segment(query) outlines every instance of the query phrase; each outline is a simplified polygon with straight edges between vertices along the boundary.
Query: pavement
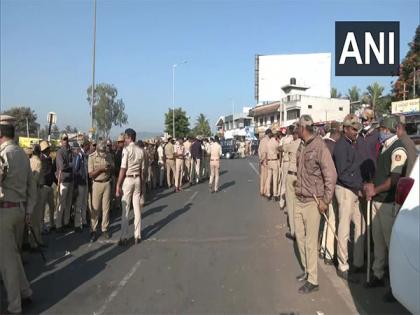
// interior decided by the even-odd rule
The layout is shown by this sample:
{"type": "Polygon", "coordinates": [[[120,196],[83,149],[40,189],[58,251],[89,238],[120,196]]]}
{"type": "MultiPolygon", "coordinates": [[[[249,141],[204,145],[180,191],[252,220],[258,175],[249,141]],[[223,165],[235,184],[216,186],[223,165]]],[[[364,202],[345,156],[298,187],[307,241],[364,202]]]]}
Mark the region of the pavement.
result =
{"type": "Polygon", "coordinates": [[[385,289],[366,290],[359,284],[349,284],[337,277],[333,266],[326,266],[319,260],[319,278],[320,290],[307,296],[297,293],[300,284],[294,279],[301,271],[296,255],[294,244],[283,236],[287,231],[286,215],[279,208],[279,204],[262,199],[259,195],[258,163],[255,158],[232,160],[223,160],[221,165],[220,192],[211,195],[207,182],[192,186],[179,193],[174,193],[170,190],[160,190],[142,210],[142,235],[144,240],[141,244],[122,247],[117,245],[120,233],[120,218],[118,213],[114,213],[111,228],[113,235],[109,241],[101,237],[94,243],[89,243],[88,229],[79,235],[72,232],[62,235],[53,233],[45,238],[48,248],[45,253],[48,262],[44,263],[38,253],[24,254],[25,266],[34,293],[32,305],[24,309],[24,313],[31,314],[185,314],[402,314],[409,313],[398,303],[386,304],[381,301],[385,289]]]}

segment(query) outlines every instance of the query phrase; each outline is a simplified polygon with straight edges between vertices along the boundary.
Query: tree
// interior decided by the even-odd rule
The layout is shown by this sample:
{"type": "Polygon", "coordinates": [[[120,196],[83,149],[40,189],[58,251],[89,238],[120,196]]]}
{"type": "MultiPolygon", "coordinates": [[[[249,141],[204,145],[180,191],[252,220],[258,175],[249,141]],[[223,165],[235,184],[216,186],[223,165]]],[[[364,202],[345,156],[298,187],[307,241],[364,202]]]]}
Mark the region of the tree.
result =
{"type": "Polygon", "coordinates": [[[358,86],[353,86],[348,90],[347,97],[349,98],[350,102],[355,102],[360,101],[360,92],[359,88],[356,87],[358,86]]]}
{"type": "Polygon", "coordinates": [[[376,106],[375,112],[376,111],[378,117],[381,117],[385,115],[386,114],[390,114],[391,112],[392,95],[388,94],[384,96],[377,99],[376,106]]]}
{"type": "Polygon", "coordinates": [[[400,70],[399,77],[394,84],[393,91],[394,96],[395,100],[404,100],[404,82],[405,84],[405,98],[410,99],[420,95],[420,86],[419,82],[420,78],[420,39],[420,25],[418,25],[416,29],[415,35],[413,41],[408,44],[410,48],[402,62],[400,66],[400,70]],[[415,95],[413,95],[414,78],[416,75],[416,80],[415,95]]]}
{"type": "MultiPolygon", "coordinates": [[[[124,112],[125,106],[122,99],[117,99],[118,93],[117,89],[113,85],[102,83],[95,86],[94,109],[94,120],[99,134],[101,134],[104,138],[108,138],[112,126],[118,126],[120,127],[128,123],[128,115],[124,112]]],[[[91,103],[92,89],[91,85],[87,90],[87,100],[90,106],[91,103]]]]}
{"type": "Polygon", "coordinates": [[[330,97],[333,98],[341,98],[342,96],[340,92],[338,92],[338,90],[336,88],[332,87],[331,89],[331,93],[330,97]]]}
{"type": "Polygon", "coordinates": [[[380,85],[376,82],[373,83],[366,88],[367,90],[367,94],[369,103],[374,111],[375,111],[376,104],[379,98],[381,97],[384,90],[384,87],[380,85]]]}
{"type": "MultiPolygon", "coordinates": [[[[176,108],[175,111],[175,137],[184,137],[188,136],[190,131],[189,126],[189,121],[186,112],[181,109],[183,108],[176,108]]],[[[172,136],[173,132],[173,110],[169,109],[167,113],[165,113],[165,132],[172,136]]]]}
{"type": "Polygon", "coordinates": [[[60,132],[64,133],[68,133],[66,134],[73,133],[77,133],[78,131],[79,130],[75,127],[70,127],[72,126],[68,125],[64,128],[65,129],[60,132]]]}
{"type": "Polygon", "coordinates": [[[205,115],[201,113],[197,118],[195,127],[194,127],[193,131],[195,135],[200,135],[206,137],[210,137],[211,135],[211,130],[209,122],[205,115]]]}
{"type": "Polygon", "coordinates": [[[16,118],[16,136],[22,136],[27,137],[27,125],[28,127],[30,137],[36,137],[38,133],[39,124],[36,123],[37,117],[36,113],[29,107],[13,107],[8,110],[4,111],[3,114],[12,116],[16,118]]]}

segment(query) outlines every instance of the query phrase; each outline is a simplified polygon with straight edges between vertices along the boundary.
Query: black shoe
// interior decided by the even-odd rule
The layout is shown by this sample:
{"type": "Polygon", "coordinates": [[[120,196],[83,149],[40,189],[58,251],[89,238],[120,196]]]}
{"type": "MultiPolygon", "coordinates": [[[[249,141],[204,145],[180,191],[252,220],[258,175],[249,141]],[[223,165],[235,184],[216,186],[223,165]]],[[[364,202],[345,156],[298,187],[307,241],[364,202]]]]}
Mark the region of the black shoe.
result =
{"type": "Polygon", "coordinates": [[[296,277],[296,279],[298,282],[302,282],[307,280],[308,276],[306,272],[305,272],[301,274],[296,277]]]}
{"type": "Polygon", "coordinates": [[[127,246],[128,244],[128,240],[126,239],[120,239],[118,243],[119,246],[127,246]]]}
{"type": "Polygon", "coordinates": [[[25,297],[27,298],[22,298],[21,301],[21,306],[24,307],[31,305],[33,302],[32,297],[25,297]]]}
{"type": "Polygon", "coordinates": [[[373,277],[370,281],[365,283],[364,287],[370,289],[368,288],[384,287],[384,280],[382,279],[380,279],[375,276],[373,276],[373,277]]]}
{"type": "Polygon", "coordinates": [[[141,243],[142,241],[142,239],[140,238],[135,238],[135,243],[136,245],[141,243]]]}
{"type": "Polygon", "coordinates": [[[110,239],[111,237],[110,232],[109,231],[106,231],[104,232],[103,233],[105,239],[110,239]]]}
{"type": "Polygon", "coordinates": [[[334,260],[332,259],[324,258],[324,264],[327,265],[334,265],[334,260]]]}
{"type": "Polygon", "coordinates": [[[80,227],[76,227],[74,231],[76,232],[74,233],[82,233],[82,228],[80,227]]]}
{"type": "Polygon", "coordinates": [[[97,236],[95,232],[92,232],[91,235],[90,242],[92,243],[96,241],[97,240],[97,236]]]}
{"type": "Polygon", "coordinates": [[[319,289],[319,285],[315,285],[311,283],[308,281],[306,281],[304,285],[300,288],[299,288],[298,292],[302,294],[307,294],[318,291],[319,289]]]}
{"type": "Polygon", "coordinates": [[[353,283],[358,283],[359,281],[348,271],[342,271],[338,269],[337,270],[337,275],[344,280],[353,283]]]}
{"type": "Polygon", "coordinates": [[[287,238],[293,241],[297,240],[296,239],[296,237],[289,232],[288,232],[285,234],[286,238],[287,238]]]}

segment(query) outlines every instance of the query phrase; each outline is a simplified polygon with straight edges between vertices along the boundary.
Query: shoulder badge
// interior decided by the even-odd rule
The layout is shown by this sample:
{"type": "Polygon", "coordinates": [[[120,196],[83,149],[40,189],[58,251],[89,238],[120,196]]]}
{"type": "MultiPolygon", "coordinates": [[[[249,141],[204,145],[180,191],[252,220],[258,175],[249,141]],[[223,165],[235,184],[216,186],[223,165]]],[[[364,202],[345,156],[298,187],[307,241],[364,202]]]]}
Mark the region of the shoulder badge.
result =
{"type": "Polygon", "coordinates": [[[395,160],[397,161],[401,161],[401,157],[402,159],[401,155],[397,154],[396,156],[395,154],[395,160]]]}

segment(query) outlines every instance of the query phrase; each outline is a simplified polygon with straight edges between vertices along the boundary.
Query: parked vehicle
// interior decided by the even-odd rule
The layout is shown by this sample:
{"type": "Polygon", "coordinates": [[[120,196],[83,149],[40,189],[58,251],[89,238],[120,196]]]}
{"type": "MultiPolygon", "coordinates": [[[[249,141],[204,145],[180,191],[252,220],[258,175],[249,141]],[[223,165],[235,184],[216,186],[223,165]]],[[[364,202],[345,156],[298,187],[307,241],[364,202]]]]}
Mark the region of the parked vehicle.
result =
{"type": "Polygon", "coordinates": [[[220,143],[222,147],[222,158],[231,159],[235,158],[237,155],[236,141],[233,139],[225,139],[220,141],[220,143]]]}
{"type": "Polygon", "coordinates": [[[402,206],[397,216],[392,230],[389,253],[390,282],[393,294],[397,300],[409,310],[412,314],[420,314],[420,258],[420,246],[419,242],[420,236],[420,209],[419,202],[420,198],[419,194],[420,182],[419,155],[414,167],[409,177],[401,178],[397,186],[396,203],[402,206]]]}

